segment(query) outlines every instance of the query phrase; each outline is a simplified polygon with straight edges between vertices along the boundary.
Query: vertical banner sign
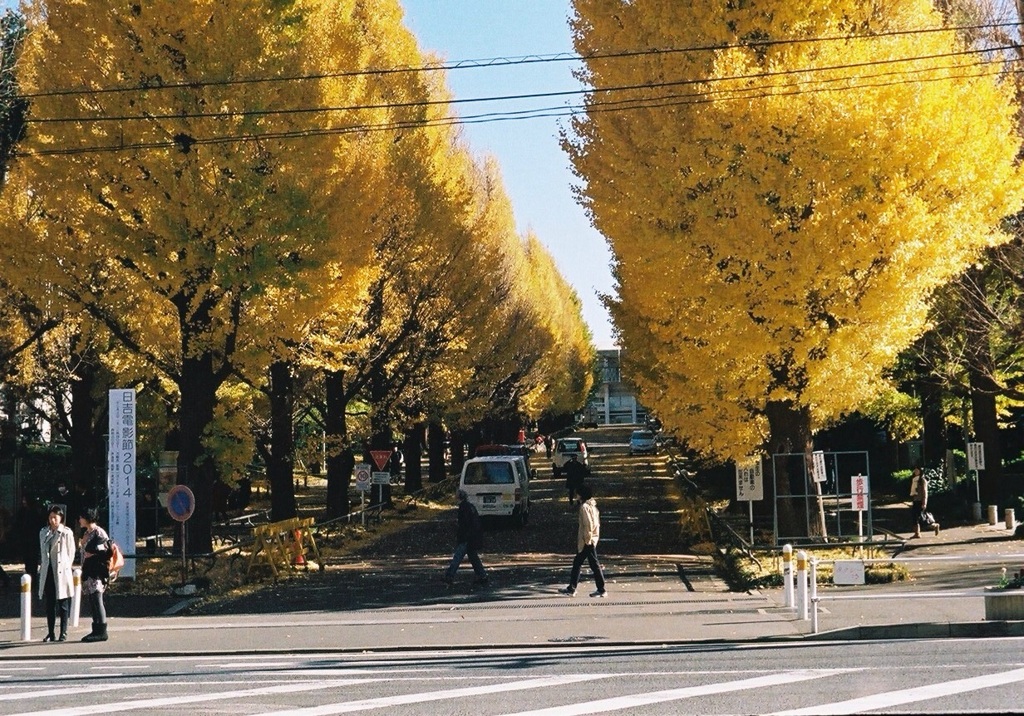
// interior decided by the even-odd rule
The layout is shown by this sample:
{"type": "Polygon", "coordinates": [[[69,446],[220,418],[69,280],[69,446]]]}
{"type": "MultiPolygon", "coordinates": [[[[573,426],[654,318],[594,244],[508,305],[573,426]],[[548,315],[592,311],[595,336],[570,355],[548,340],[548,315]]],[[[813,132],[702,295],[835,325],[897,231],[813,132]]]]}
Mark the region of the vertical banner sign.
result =
{"type": "Polygon", "coordinates": [[[825,481],[827,477],[826,465],[825,460],[825,456],[823,451],[814,451],[812,455],[813,461],[812,460],[813,467],[812,476],[814,483],[820,483],[825,481]]]}
{"type": "Polygon", "coordinates": [[[761,460],[756,459],[742,464],[737,463],[736,468],[737,492],[737,501],[759,501],[763,499],[763,480],[761,460]]]}
{"type": "Polygon", "coordinates": [[[971,442],[967,444],[968,470],[985,470],[984,442],[971,442]]]}
{"type": "Polygon", "coordinates": [[[856,475],[851,478],[852,482],[852,496],[853,510],[860,512],[866,511],[868,507],[869,494],[868,477],[864,475],[856,475]]]}
{"type": "Polygon", "coordinates": [[[108,488],[109,521],[108,528],[109,535],[122,549],[126,556],[124,566],[120,571],[120,576],[134,578],[136,573],[135,559],[127,555],[134,555],[136,535],[136,393],[134,389],[109,390],[108,488]]]}

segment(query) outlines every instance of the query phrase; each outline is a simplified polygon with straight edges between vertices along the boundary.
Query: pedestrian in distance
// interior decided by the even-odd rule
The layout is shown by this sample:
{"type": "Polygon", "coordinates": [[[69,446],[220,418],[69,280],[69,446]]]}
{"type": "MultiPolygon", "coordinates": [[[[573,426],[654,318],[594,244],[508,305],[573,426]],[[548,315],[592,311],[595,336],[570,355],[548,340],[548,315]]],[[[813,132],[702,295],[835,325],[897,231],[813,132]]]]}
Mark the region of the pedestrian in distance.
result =
{"type": "Polygon", "coordinates": [[[569,585],[562,591],[569,596],[575,596],[578,585],[582,567],[584,561],[588,562],[595,580],[597,590],[589,596],[603,598],[607,596],[605,581],[601,566],[597,558],[596,549],[600,534],[600,515],[590,487],[583,484],[576,493],[579,504],[579,516],[577,542],[577,553],[573,562],[569,585]]]}
{"type": "Polygon", "coordinates": [[[568,502],[572,504],[579,489],[584,485],[585,479],[589,472],[586,466],[579,461],[577,454],[573,453],[563,468],[566,475],[565,485],[568,491],[568,502]]]}
{"type": "Polygon", "coordinates": [[[463,559],[468,556],[476,577],[474,584],[481,586],[487,586],[489,582],[488,576],[479,556],[479,551],[483,545],[483,531],[481,521],[476,508],[469,500],[467,493],[460,488],[457,492],[458,507],[457,514],[456,545],[451,562],[444,576],[445,583],[450,587],[454,582],[455,576],[463,559]]]}
{"type": "Polygon", "coordinates": [[[940,530],[940,525],[927,510],[928,498],[928,488],[929,480],[923,473],[920,467],[915,467],[911,479],[910,494],[912,503],[911,508],[911,515],[914,528],[913,538],[920,538],[922,525],[933,530],[937,536],[940,530]]]}
{"type": "Polygon", "coordinates": [[[67,627],[73,593],[73,582],[72,567],[76,550],[74,534],[64,523],[65,514],[61,506],[56,504],[51,506],[47,519],[47,525],[39,531],[40,560],[39,581],[39,597],[44,600],[48,630],[43,642],[67,641],[67,627]],[[60,628],[59,637],[55,637],[54,631],[58,613],[60,617],[60,628]]]}
{"type": "Polygon", "coordinates": [[[104,594],[110,575],[109,571],[111,554],[109,534],[97,524],[98,512],[95,508],[87,508],[79,518],[80,525],[84,530],[79,542],[82,554],[82,592],[89,602],[92,619],[92,631],[81,640],[84,642],[107,641],[107,619],[104,601],[104,594]]]}

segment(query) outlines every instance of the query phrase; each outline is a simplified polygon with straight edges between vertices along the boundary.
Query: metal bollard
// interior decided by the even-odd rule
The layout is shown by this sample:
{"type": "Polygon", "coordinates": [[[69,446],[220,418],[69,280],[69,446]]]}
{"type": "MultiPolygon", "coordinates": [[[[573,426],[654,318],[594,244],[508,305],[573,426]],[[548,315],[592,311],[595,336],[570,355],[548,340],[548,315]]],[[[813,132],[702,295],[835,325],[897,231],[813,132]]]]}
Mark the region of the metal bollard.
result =
{"type": "Polygon", "coordinates": [[[23,574],[21,581],[21,637],[22,641],[31,641],[31,617],[32,577],[28,574],[23,574]]]}
{"type": "Polygon", "coordinates": [[[797,554],[797,598],[796,605],[798,616],[801,620],[808,620],[808,603],[807,560],[806,552],[801,550],[797,554]]]}
{"type": "Polygon", "coordinates": [[[81,579],[81,569],[76,567],[73,571],[73,591],[72,602],[71,627],[79,627],[82,588],[81,579]]]}
{"type": "Polygon", "coordinates": [[[818,610],[817,606],[818,602],[818,598],[816,596],[811,599],[812,605],[811,617],[812,627],[812,633],[816,635],[819,631],[818,618],[818,610]]]}
{"type": "Polygon", "coordinates": [[[782,548],[783,568],[784,600],[784,606],[791,609],[794,605],[793,585],[792,562],[792,545],[786,544],[782,548]]]}
{"type": "Polygon", "coordinates": [[[1006,508],[1004,512],[1005,526],[1006,530],[1011,530],[1015,529],[1016,525],[1015,516],[1015,512],[1013,508],[1006,508]]]}
{"type": "Polygon", "coordinates": [[[994,526],[998,524],[997,516],[998,510],[998,505],[988,505],[988,520],[990,526],[994,526]]]}

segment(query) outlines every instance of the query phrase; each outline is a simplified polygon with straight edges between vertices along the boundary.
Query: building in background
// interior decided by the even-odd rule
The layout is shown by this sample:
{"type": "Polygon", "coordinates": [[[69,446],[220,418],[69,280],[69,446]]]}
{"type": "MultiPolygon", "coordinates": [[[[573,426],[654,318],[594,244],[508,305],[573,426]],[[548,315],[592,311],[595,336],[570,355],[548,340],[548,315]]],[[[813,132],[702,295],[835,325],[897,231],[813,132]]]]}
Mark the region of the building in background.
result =
{"type": "Polygon", "coordinates": [[[620,364],[621,350],[617,349],[597,350],[598,380],[589,398],[581,421],[586,424],[608,425],[615,424],[639,424],[645,421],[648,411],[638,403],[633,386],[622,378],[620,364]]]}

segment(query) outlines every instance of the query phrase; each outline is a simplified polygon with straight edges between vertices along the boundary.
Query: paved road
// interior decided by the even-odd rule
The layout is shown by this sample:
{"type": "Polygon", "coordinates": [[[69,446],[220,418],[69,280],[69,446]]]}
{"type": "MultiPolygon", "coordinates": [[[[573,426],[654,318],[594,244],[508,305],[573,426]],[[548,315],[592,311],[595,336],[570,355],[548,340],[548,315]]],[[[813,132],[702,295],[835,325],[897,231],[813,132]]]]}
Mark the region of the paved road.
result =
{"type": "Polygon", "coordinates": [[[112,657],[83,660],[56,657],[0,663],[0,711],[63,716],[122,712],[164,714],[287,714],[307,716],[374,711],[396,716],[445,714],[559,716],[596,713],[667,714],[971,713],[1019,711],[1024,673],[1019,656],[1021,641],[945,641],[896,643],[753,645],[684,645],[656,647],[519,649],[398,652],[384,656],[337,653],[158,657],[143,660],[112,657]]]}

